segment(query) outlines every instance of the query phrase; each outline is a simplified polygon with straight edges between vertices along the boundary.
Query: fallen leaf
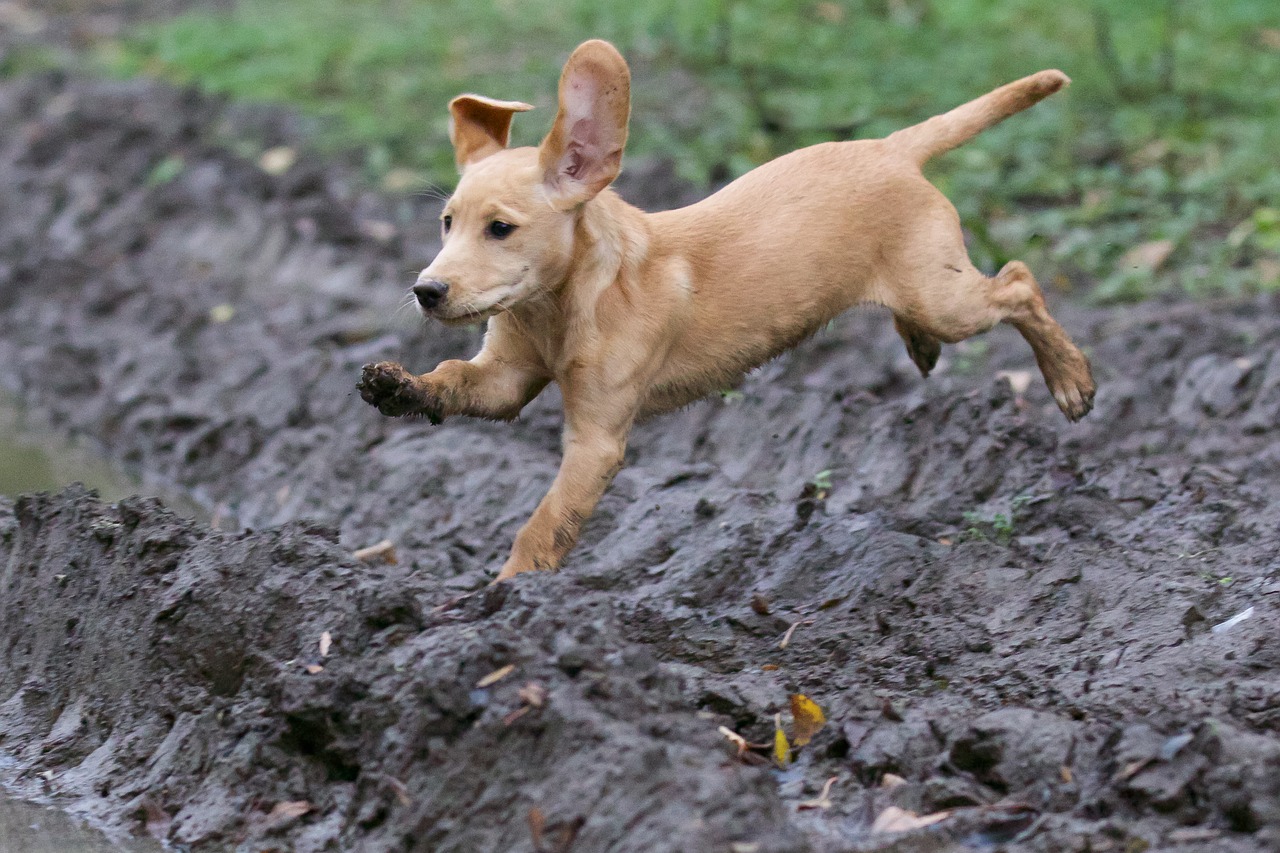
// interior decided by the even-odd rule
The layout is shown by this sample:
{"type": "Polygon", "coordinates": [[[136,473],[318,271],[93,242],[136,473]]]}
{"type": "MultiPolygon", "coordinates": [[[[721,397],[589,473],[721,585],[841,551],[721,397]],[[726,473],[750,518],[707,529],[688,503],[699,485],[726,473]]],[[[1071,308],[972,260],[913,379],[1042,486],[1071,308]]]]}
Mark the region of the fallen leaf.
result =
{"type": "Polygon", "coordinates": [[[801,802],[797,807],[800,810],[820,809],[824,810],[830,808],[832,804],[829,795],[832,787],[838,779],[835,775],[827,779],[821,792],[817,798],[801,802]]]}
{"type": "Polygon", "coordinates": [[[781,714],[775,714],[775,732],[773,750],[773,757],[779,766],[784,766],[791,760],[791,750],[790,745],[781,725],[781,714]]]}
{"type": "Polygon", "coordinates": [[[1070,767],[1063,765],[1060,769],[1060,779],[1066,784],[1071,784],[1073,781],[1073,772],[1070,767]]]}
{"type": "Polygon", "coordinates": [[[903,716],[894,707],[888,698],[885,698],[882,703],[881,713],[884,718],[894,722],[903,722],[903,716]]]}
{"type": "Polygon", "coordinates": [[[372,562],[380,560],[388,564],[396,564],[397,560],[394,543],[390,540],[383,540],[373,545],[356,550],[352,555],[360,562],[372,562]]]}
{"type": "Polygon", "coordinates": [[[540,708],[545,704],[548,694],[547,689],[540,684],[530,681],[520,688],[518,692],[518,696],[521,701],[534,708],[540,708]]]}
{"type": "Polygon", "coordinates": [[[540,853],[544,849],[542,843],[545,826],[545,814],[536,806],[530,808],[527,814],[527,819],[533,843],[534,849],[540,853]]]}
{"type": "Polygon", "coordinates": [[[1004,370],[996,372],[996,379],[1004,378],[1008,382],[1015,395],[1020,396],[1024,394],[1030,386],[1032,379],[1032,373],[1027,370],[1004,370]]]}
{"type": "Polygon", "coordinates": [[[761,666],[761,671],[776,671],[780,668],[778,664],[765,664],[761,666]]]}
{"type": "Polygon", "coordinates": [[[1152,764],[1155,759],[1152,757],[1146,757],[1126,764],[1116,775],[1116,781],[1127,781],[1132,778],[1152,764]]]}
{"type": "Polygon", "coordinates": [[[316,674],[323,671],[324,669],[323,665],[312,663],[304,664],[305,671],[310,674],[316,674]]]}
{"type": "Polygon", "coordinates": [[[793,735],[794,745],[798,747],[809,743],[812,738],[826,723],[826,718],[822,710],[813,700],[802,694],[790,694],[790,707],[794,722],[793,735]]]}
{"type": "Polygon", "coordinates": [[[1259,38],[1263,45],[1273,50],[1280,51],[1280,29],[1274,28],[1264,28],[1259,31],[1259,38]]]}
{"type": "Polygon", "coordinates": [[[505,726],[509,726],[528,713],[532,708],[528,705],[523,705],[508,713],[504,716],[502,721],[505,726]]]}
{"type": "Polygon", "coordinates": [[[321,657],[324,658],[328,657],[331,648],[332,638],[330,631],[325,631],[320,635],[319,645],[319,649],[321,657]]]}
{"type": "Polygon", "coordinates": [[[908,783],[906,779],[896,774],[885,772],[881,778],[880,783],[880,787],[887,789],[891,789],[908,783]]]}
{"type": "Polygon", "coordinates": [[[515,669],[515,664],[509,664],[490,673],[479,680],[476,684],[476,688],[483,688],[488,687],[502,680],[512,673],[515,669]]]}
{"type": "Polygon", "coordinates": [[[761,594],[758,593],[752,596],[750,604],[752,610],[759,615],[769,615],[770,611],[768,599],[761,594]]]}
{"type": "Polygon", "coordinates": [[[275,176],[281,175],[288,171],[297,161],[298,155],[296,150],[288,146],[278,146],[267,150],[260,156],[258,164],[261,169],[268,174],[275,176]]]}
{"type": "Polygon", "coordinates": [[[312,810],[312,805],[306,800],[288,801],[277,803],[268,815],[269,819],[286,818],[295,818],[306,814],[312,810]]]}
{"type": "Polygon", "coordinates": [[[876,833],[904,832],[938,823],[951,815],[951,811],[942,811],[923,816],[895,806],[889,806],[878,816],[872,825],[871,832],[876,833]]]}
{"type": "Polygon", "coordinates": [[[750,745],[746,739],[725,726],[720,726],[717,731],[736,746],[738,757],[743,756],[748,750],[750,745]]]}

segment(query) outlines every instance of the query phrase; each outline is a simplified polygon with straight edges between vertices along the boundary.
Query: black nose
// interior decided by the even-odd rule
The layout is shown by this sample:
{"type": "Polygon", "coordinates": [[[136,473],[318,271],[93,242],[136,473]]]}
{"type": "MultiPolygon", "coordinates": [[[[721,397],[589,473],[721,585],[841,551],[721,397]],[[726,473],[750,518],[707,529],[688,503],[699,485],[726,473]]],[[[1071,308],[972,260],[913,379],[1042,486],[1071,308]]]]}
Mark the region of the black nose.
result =
{"type": "Polygon", "coordinates": [[[429,310],[438,306],[446,297],[449,287],[447,283],[433,279],[427,279],[417,283],[412,289],[420,305],[424,308],[429,310]]]}

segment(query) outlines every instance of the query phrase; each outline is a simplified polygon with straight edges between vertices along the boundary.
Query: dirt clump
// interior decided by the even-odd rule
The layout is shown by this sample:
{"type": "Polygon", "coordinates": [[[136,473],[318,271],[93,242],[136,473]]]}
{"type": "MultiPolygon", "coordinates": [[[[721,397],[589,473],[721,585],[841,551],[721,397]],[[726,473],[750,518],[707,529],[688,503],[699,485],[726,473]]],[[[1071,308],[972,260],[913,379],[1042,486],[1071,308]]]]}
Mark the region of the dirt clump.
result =
{"type": "Polygon", "coordinates": [[[922,382],[884,315],[854,311],[732,392],[636,428],[624,468],[562,572],[485,587],[557,467],[560,417],[554,391],[513,424],[385,420],[355,394],[361,364],[391,359],[420,370],[477,348],[480,330],[419,325],[396,314],[416,271],[435,251],[433,200],[388,201],[363,192],[344,170],[307,159],[278,176],[210,141],[240,120],[233,106],[166,87],[45,77],[0,87],[0,359],[9,388],[63,430],[94,438],[120,464],[205,502],[219,528],[177,517],[147,498],[106,505],[77,488],[0,507],[0,750],[14,758],[1,772],[29,796],[52,796],[125,832],[149,832],[193,850],[509,850],[712,851],[1273,849],[1280,841],[1279,534],[1280,300],[1164,304],[1100,311],[1060,303],[1054,312],[1089,352],[1101,385],[1093,415],[1067,426],[1038,380],[1021,390],[1031,356],[1010,329],[945,354],[934,376],[922,382]],[[784,769],[742,760],[719,727],[768,744],[793,692],[813,697],[829,721],[784,769]],[[399,562],[357,561],[351,552],[389,538],[399,562]],[[888,809],[938,818],[872,831],[888,809]]]}

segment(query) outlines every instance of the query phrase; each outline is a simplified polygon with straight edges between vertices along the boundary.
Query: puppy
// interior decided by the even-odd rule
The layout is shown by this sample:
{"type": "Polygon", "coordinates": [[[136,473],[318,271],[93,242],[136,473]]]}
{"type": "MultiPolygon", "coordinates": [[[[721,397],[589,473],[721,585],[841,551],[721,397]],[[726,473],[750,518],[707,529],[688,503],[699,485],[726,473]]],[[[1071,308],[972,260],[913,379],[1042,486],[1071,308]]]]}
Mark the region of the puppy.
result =
{"type": "Polygon", "coordinates": [[[773,159],[696,205],[651,215],[626,204],[608,187],[620,170],[630,110],[628,65],[612,45],[595,39],[578,46],[562,71],[555,123],[538,147],[507,149],[510,122],[527,104],[462,94],[450,103],[451,139],[462,178],[442,213],[443,248],[412,287],[423,315],[450,324],[488,321],[483,347],[471,361],[449,360],[422,376],[389,362],[365,366],[358,386],[363,398],[386,416],[424,415],[434,423],[456,415],[511,421],[550,381],[559,384],[564,400],[563,461],[550,489],[519,533],[498,579],[559,566],[623,461],[627,436],[636,419],[670,410],[737,383],[747,372],[805,339],[851,305],[869,302],[887,306],[915,364],[926,377],[938,359],[941,343],[956,343],[1007,321],[1025,337],[1058,406],[1073,422],[1089,412],[1096,391],[1088,361],[1046,309],[1038,283],[1024,264],[1014,260],[990,278],[971,265],[954,206],[921,175],[922,164],[1062,88],[1070,80],[1058,70],[1041,71],[881,140],[822,143],[773,159]]]}

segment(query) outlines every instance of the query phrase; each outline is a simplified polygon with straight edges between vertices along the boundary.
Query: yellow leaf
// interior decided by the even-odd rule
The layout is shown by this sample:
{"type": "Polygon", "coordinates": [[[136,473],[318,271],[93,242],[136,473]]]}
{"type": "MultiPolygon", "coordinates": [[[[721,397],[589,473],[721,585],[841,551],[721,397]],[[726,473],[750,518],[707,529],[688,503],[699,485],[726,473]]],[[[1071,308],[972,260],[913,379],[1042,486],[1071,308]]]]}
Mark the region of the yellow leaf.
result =
{"type": "Polygon", "coordinates": [[[808,743],[812,738],[826,723],[826,718],[822,710],[813,700],[802,694],[790,694],[790,707],[794,722],[793,738],[796,746],[802,746],[808,743]]]}
{"type": "Polygon", "coordinates": [[[781,725],[780,714],[775,716],[775,735],[773,752],[775,760],[780,766],[784,766],[790,761],[791,755],[791,750],[790,745],[781,725]]]}

